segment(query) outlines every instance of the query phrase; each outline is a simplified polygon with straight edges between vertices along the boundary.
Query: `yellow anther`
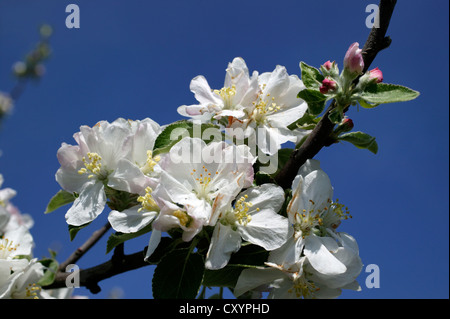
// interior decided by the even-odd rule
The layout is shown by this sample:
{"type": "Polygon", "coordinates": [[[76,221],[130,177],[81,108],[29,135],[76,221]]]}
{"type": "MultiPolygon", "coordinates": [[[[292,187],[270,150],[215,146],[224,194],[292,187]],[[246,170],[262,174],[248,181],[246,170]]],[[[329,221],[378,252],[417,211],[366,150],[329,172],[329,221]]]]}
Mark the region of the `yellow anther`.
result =
{"type": "Polygon", "coordinates": [[[236,201],[234,212],[234,215],[239,224],[246,226],[251,220],[252,219],[251,215],[248,214],[249,208],[253,206],[254,205],[250,202],[245,202],[248,197],[248,195],[246,194],[236,201]]]}
{"type": "Polygon", "coordinates": [[[236,92],[236,87],[237,86],[233,85],[230,87],[223,87],[222,89],[218,90],[214,90],[213,92],[221,97],[224,102],[225,107],[231,107],[232,105],[232,98],[235,96],[236,92]]]}
{"type": "Polygon", "coordinates": [[[153,157],[153,152],[150,150],[148,150],[147,153],[147,158],[146,163],[141,169],[141,170],[144,174],[148,174],[152,172],[153,172],[155,166],[161,159],[159,155],[157,155],[153,157]]]}
{"type": "Polygon", "coordinates": [[[187,225],[190,219],[190,218],[185,211],[177,210],[173,212],[172,215],[178,218],[180,222],[180,225],[185,226],[187,225]]]}
{"type": "Polygon", "coordinates": [[[93,173],[88,176],[88,178],[92,178],[96,175],[100,175],[101,170],[102,166],[101,162],[102,158],[96,153],[87,152],[87,160],[86,157],[82,157],[82,160],[86,168],[82,168],[78,170],[78,174],[83,175],[81,174],[89,173],[93,173]]]}
{"type": "Polygon", "coordinates": [[[138,202],[141,203],[142,207],[138,209],[138,213],[144,210],[149,211],[158,211],[159,209],[158,205],[154,199],[151,194],[152,193],[152,189],[150,187],[146,187],[145,192],[146,190],[146,194],[143,196],[139,196],[137,199],[138,202]]]}

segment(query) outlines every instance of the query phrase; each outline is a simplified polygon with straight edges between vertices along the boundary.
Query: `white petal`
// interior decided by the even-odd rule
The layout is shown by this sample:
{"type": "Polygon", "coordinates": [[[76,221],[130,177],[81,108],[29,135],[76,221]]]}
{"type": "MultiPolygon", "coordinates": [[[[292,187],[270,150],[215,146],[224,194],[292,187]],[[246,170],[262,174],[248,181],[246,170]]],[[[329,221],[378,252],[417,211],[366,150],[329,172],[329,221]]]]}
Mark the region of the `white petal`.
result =
{"type": "Polygon", "coordinates": [[[287,268],[291,265],[295,264],[300,261],[302,252],[304,247],[304,241],[301,237],[297,239],[292,236],[290,236],[284,245],[277,249],[271,251],[269,256],[268,261],[287,268]]]}
{"type": "Polygon", "coordinates": [[[208,269],[220,269],[226,266],[230,258],[232,253],[238,251],[241,245],[241,238],[239,234],[231,229],[231,227],[223,225],[219,222],[216,226],[212,235],[211,242],[206,258],[205,267],[208,269]]]}
{"type": "Polygon", "coordinates": [[[211,103],[216,104],[220,104],[221,100],[213,94],[213,93],[206,79],[202,76],[197,76],[191,81],[190,85],[190,89],[194,94],[196,99],[202,104],[207,104],[211,103]]]}
{"type": "Polygon", "coordinates": [[[151,233],[145,257],[144,258],[145,261],[147,261],[151,256],[154,252],[158,246],[161,240],[161,231],[153,229],[151,233]]]}
{"type": "Polygon", "coordinates": [[[286,127],[292,123],[299,119],[304,115],[307,110],[307,105],[304,101],[304,103],[292,108],[288,109],[282,109],[275,113],[268,115],[267,119],[272,126],[277,127],[286,127]]]}
{"type": "Polygon", "coordinates": [[[117,168],[115,170],[112,174],[108,176],[108,186],[114,189],[131,193],[138,194],[142,192],[150,183],[150,178],[143,174],[141,170],[127,159],[120,159],[117,164],[117,168]]]}
{"type": "Polygon", "coordinates": [[[240,275],[234,289],[234,295],[237,297],[248,291],[255,289],[261,286],[266,285],[274,281],[286,277],[280,270],[272,268],[266,269],[254,269],[252,268],[243,270],[240,275]]]}
{"type": "Polygon", "coordinates": [[[94,220],[103,210],[105,206],[106,202],[106,195],[104,191],[104,186],[102,182],[98,181],[93,181],[85,184],[82,190],[65,216],[66,221],[69,225],[78,226],[88,223],[94,220]]]}
{"type": "Polygon", "coordinates": [[[280,247],[287,241],[289,233],[289,224],[288,219],[268,209],[262,209],[262,210],[252,215],[251,220],[246,226],[238,225],[238,230],[243,239],[270,251],[280,247]]]}
{"type": "Polygon", "coordinates": [[[313,268],[320,273],[327,275],[334,275],[343,274],[347,270],[346,266],[335,257],[324,244],[324,243],[320,237],[314,235],[306,236],[305,242],[304,253],[313,268]]]}
{"type": "Polygon", "coordinates": [[[150,212],[146,211],[137,211],[141,208],[140,204],[131,208],[125,210],[121,212],[113,210],[109,213],[108,220],[114,230],[119,232],[126,233],[134,233],[140,230],[151,223],[152,220],[156,217],[158,213],[153,211],[150,212]]]}
{"type": "Polygon", "coordinates": [[[267,183],[257,187],[251,187],[237,196],[239,197],[247,195],[248,197],[246,201],[252,203],[252,207],[250,208],[250,212],[256,212],[256,208],[264,209],[268,209],[274,212],[278,212],[281,208],[283,204],[284,200],[284,192],[282,188],[274,184],[267,183]]]}
{"type": "Polygon", "coordinates": [[[324,207],[329,205],[329,201],[332,199],[333,193],[333,189],[331,185],[331,182],[328,176],[324,171],[320,170],[316,170],[305,176],[304,180],[303,187],[300,204],[298,211],[302,211],[304,208],[306,211],[315,210],[323,210],[324,207]]]}

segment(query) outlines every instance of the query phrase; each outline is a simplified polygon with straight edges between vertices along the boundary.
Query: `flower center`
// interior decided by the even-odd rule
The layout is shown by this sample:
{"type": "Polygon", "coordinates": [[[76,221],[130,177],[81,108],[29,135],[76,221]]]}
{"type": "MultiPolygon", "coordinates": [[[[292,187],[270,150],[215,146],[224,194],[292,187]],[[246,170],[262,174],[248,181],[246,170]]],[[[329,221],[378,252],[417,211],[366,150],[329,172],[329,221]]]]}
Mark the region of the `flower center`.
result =
{"type": "Polygon", "coordinates": [[[190,221],[190,217],[185,211],[177,210],[173,212],[172,215],[178,218],[180,222],[180,225],[186,227],[190,221]]]}
{"type": "Polygon", "coordinates": [[[316,287],[314,283],[310,281],[303,277],[305,276],[300,276],[294,280],[293,287],[287,291],[290,293],[295,293],[296,297],[299,298],[303,297],[305,298],[314,297],[314,293],[321,289],[317,287],[316,287]]]}
{"type": "Polygon", "coordinates": [[[223,87],[222,89],[218,90],[214,90],[213,92],[221,97],[224,103],[224,108],[227,109],[231,108],[233,106],[232,101],[232,100],[236,93],[236,89],[235,85],[230,86],[232,87],[223,87]]]}
{"type": "Polygon", "coordinates": [[[98,177],[103,178],[101,174],[102,163],[101,162],[102,158],[97,153],[93,152],[88,152],[87,155],[87,160],[86,157],[81,158],[83,162],[85,166],[85,167],[80,169],[78,172],[80,175],[88,173],[88,178],[92,178],[97,175],[98,177]]]}
{"type": "Polygon", "coordinates": [[[314,210],[315,203],[311,199],[310,201],[313,208],[308,211],[307,212],[304,208],[301,213],[296,212],[294,216],[295,220],[294,228],[297,236],[301,236],[304,238],[309,235],[319,226],[323,226],[323,219],[321,216],[321,210],[314,210]]]}
{"type": "MultiPolygon", "coordinates": [[[[253,203],[247,201],[249,195],[244,195],[236,201],[234,209],[226,213],[225,217],[221,219],[221,223],[225,225],[231,226],[236,231],[236,223],[245,226],[252,220],[252,215],[248,214],[249,208],[253,206],[253,203]]],[[[259,211],[259,208],[256,208],[256,211],[259,211]]]]}
{"type": "Polygon", "coordinates": [[[11,241],[7,238],[2,237],[0,240],[0,259],[7,259],[11,254],[12,253],[17,250],[17,249],[20,245],[21,244],[14,245],[13,241],[11,241]]]}
{"type": "Polygon", "coordinates": [[[147,175],[148,174],[152,173],[154,169],[154,167],[160,160],[161,159],[159,155],[157,155],[153,157],[153,154],[151,150],[148,150],[147,153],[147,158],[146,163],[141,169],[142,172],[147,175]]]}
{"type": "MultiPolygon", "coordinates": [[[[266,116],[277,112],[281,109],[281,106],[277,105],[275,102],[275,98],[271,96],[270,92],[266,94],[262,94],[259,96],[257,101],[253,102],[252,103],[254,107],[253,111],[252,116],[257,123],[259,124],[263,124],[266,120],[266,116]],[[263,97],[260,96],[262,95],[263,97]]],[[[264,84],[262,89],[264,89],[266,85],[264,84]]]]}
{"type": "Polygon", "coordinates": [[[25,289],[26,293],[26,297],[28,298],[39,299],[38,295],[37,297],[37,292],[41,290],[40,286],[39,288],[35,283],[31,284],[31,282],[25,289]]]}
{"type": "Polygon", "coordinates": [[[209,200],[209,194],[210,192],[209,185],[212,181],[213,175],[218,175],[218,171],[216,171],[212,173],[204,166],[202,166],[202,170],[199,172],[195,169],[192,170],[191,174],[194,178],[196,182],[197,187],[196,187],[195,191],[197,194],[198,198],[209,200]]]}
{"type": "Polygon", "coordinates": [[[348,218],[352,218],[348,209],[348,207],[343,204],[339,203],[339,199],[336,199],[335,203],[330,201],[332,200],[328,200],[329,206],[325,208],[323,213],[322,214],[324,222],[327,228],[328,227],[335,229],[340,225],[342,219],[343,220],[347,220],[348,218]]]}
{"type": "Polygon", "coordinates": [[[246,202],[248,195],[244,195],[236,202],[234,211],[234,215],[238,223],[245,226],[251,221],[252,217],[248,213],[249,208],[253,206],[254,205],[250,202],[246,202]]]}
{"type": "Polygon", "coordinates": [[[146,194],[143,196],[139,196],[137,199],[138,202],[141,203],[142,207],[138,209],[138,213],[144,210],[149,211],[159,211],[159,207],[154,199],[151,194],[152,190],[149,186],[145,188],[146,194]]]}

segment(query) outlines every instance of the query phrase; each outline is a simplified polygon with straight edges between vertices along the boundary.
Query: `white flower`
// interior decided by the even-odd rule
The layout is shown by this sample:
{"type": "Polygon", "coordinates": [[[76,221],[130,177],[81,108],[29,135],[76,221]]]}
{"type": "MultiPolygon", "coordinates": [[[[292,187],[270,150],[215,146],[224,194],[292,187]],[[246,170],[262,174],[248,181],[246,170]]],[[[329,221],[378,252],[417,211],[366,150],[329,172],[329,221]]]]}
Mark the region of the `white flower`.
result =
{"type": "Polygon", "coordinates": [[[161,132],[161,128],[158,123],[148,118],[134,121],[128,120],[122,124],[130,131],[132,141],[131,146],[130,156],[119,160],[116,168],[110,178],[109,186],[115,189],[137,194],[142,193],[145,188],[150,185],[154,188],[158,179],[160,170],[158,163],[161,157],[157,156],[153,156],[153,150],[155,141],[157,137],[161,132]]]}
{"type": "Polygon", "coordinates": [[[106,186],[120,191],[137,192],[148,186],[151,180],[150,174],[156,162],[151,153],[155,138],[159,131],[159,126],[151,120],[137,121],[133,122],[119,119],[111,123],[104,121],[97,123],[94,127],[82,126],[79,133],[74,134],[74,138],[78,144],[74,146],[63,143],[57,154],[61,167],[56,174],[56,179],[63,189],[79,194],[72,206],[66,214],[66,220],[69,225],[79,226],[91,222],[103,211],[107,199],[105,191],[106,186]]]}
{"type": "Polygon", "coordinates": [[[153,229],[148,251],[147,258],[152,252],[151,247],[156,247],[160,239],[161,232],[179,226],[183,231],[183,241],[189,241],[207,225],[214,226],[223,207],[227,207],[240,191],[245,187],[249,187],[253,181],[253,165],[255,158],[251,155],[248,147],[244,145],[230,145],[223,142],[213,142],[207,145],[204,141],[198,138],[185,137],[171,148],[170,152],[160,161],[162,169],[160,183],[153,193],[152,196],[162,203],[160,213],[152,225],[153,229]]]}
{"type": "Polygon", "coordinates": [[[137,200],[142,205],[137,205],[119,212],[120,211],[112,210],[107,218],[113,229],[119,232],[126,233],[135,233],[151,223],[159,212],[159,207],[152,195],[152,188],[148,185],[143,192],[145,193],[141,193],[137,200]]]}
{"type": "Polygon", "coordinates": [[[288,220],[277,213],[281,208],[284,201],[284,193],[283,189],[273,184],[264,184],[260,186],[248,189],[237,196],[237,200],[233,207],[229,206],[224,208],[214,229],[209,250],[206,257],[206,268],[211,269],[219,269],[224,267],[228,262],[232,253],[238,251],[243,240],[262,247],[269,251],[278,248],[285,243],[288,237],[289,225],[288,220]]]}
{"type": "Polygon", "coordinates": [[[204,121],[208,121],[213,117],[220,119],[222,117],[231,116],[239,119],[245,115],[243,109],[251,105],[257,94],[258,87],[257,80],[258,73],[255,71],[250,79],[249,72],[245,62],[242,58],[236,58],[227,66],[224,87],[219,90],[212,90],[207,81],[203,76],[197,76],[191,81],[190,88],[195,95],[200,104],[187,106],[183,105],[178,108],[178,113],[184,116],[190,117],[204,121]]]}
{"type": "Polygon", "coordinates": [[[301,99],[297,97],[298,93],[305,88],[302,81],[295,75],[288,75],[285,67],[277,65],[273,72],[268,72],[261,74],[258,78],[258,82],[259,88],[257,97],[245,110],[246,116],[232,121],[229,126],[235,128],[239,127],[243,128],[252,140],[264,153],[272,155],[276,153],[283,143],[290,141],[295,143],[300,132],[293,133],[288,128],[289,125],[303,116],[307,109],[307,104],[301,99]]]}
{"type": "Polygon", "coordinates": [[[20,226],[16,229],[10,230],[4,233],[0,240],[0,259],[11,260],[17,257],[24,256],[32,257],[32,250],[34,246],[34,241],[32,236],[26,226],[20,226]]]}
{"type": "Polygon", "coordinates": [[[287,208],[288,217],[294,228],[294,235],[280,248],[270,253],[269,261],[286,268],[298,262],[304,254],[311,267],[324,276],[331,276],[351,274],[347,280],[352,277],[355,271],[349,271],[345,263],[339,259],[340,251],[345,250],[345,254],[351,254],[357,264],[356,268],[361,268],[356,241],[346,234],[335,232],[335,228],[339,225],[340,220],[347,217],[348,211],[343,209],[343,205],[331,201],[333,190],[328,176],[320,169],[319,162],[314,160],[308,160],[300,169],[293,183],[293,191],[292,198],[287,208]]]}
{"type": "Polygon", "coordinates": [[[288,268],[281,267],[275,264],[267,263],[268,268],[252,268],[243,270],[234,289],[235,296],[238,297],[248,291],[256,290],[269,292],[268,299],[297,299],[301,298],[310,299],[326,299],[337,298],[341,293],[343,289],[359,290],[360,288],[358,284],[354,282],[344,285],[335,285],[329,286],[328,281],[318,280],[311,271],[306,257],[302,257],[297,263],[293,264],[288,268]]]}
{"type": "Polygon", "coordinates": [[[0,299],[34,299],[45,298],[46,294],[41,294],[41,287],[36,283],[41,279],[44,274],[44,266],[35,259],[29,261],[26,259],[20,259],[8,261],[0,259],[0,299]]]}

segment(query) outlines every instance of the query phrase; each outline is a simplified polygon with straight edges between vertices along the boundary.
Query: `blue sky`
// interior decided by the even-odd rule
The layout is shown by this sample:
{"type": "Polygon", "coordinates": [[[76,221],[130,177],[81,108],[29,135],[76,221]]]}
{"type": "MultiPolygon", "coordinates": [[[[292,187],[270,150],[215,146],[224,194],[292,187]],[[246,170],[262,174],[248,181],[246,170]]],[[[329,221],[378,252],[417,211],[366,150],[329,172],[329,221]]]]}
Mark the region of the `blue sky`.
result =
{"type": "MultiPolygon", "coordinates": [[[[354,42],[364,43],[370,31],[365,25],[366,6],[376,1],[305,1],[283,0],[240,1],[232,0],[225,2],[200,0],[178,1],[98,1],[4,0],[0,4],[0,91],[8,91],[16,84],[11,74],[11,65],[31,50],[38,39],[38,25],[49,23],[55,29],[51,41],[53,55],[46,65],[46,74],[39,83],[29,83],[11,115],[5,119],[0,130],[0,172],[5,178],[4,186],[16,189],[18,193],[13,202],[24,213],[31,214],[36,222],[32,230],[36,244],[35,257],[48,255],[47,248],[57,249],[60,262],[64,260],[96,229],[106,222],[106,213],[78,235],[74,242],[70,242],[64,217],[65,207],[49,215],[43,214],[49,199],[60,189],[53,176],[59,166],[55,155],[62,142],[74,143],[72,136],[83,125],[93,125],[100,120],[112,121],[119,117],[138,119],[149,117],[163,125],[183,118],[175,111],[179,105],[196,103],[188,85],[193,77],[203,74],[214,88],[222,88],[227,64],[236,56],[244,57],[250,71],[271,72],[277,64],[284,65],[290,74],[299,74],[299,61],[317,66],[328,60],[336,60],[340,67],[348,45],[354,42]],[[81,12],[80,29],[67,29],[65,8],[70,3],[78,4],[81,12]]],[[[354,120],[355,128],[375,136],[379,145],[377,156],[348,144],[339,144],[322,150],[316,158],[330,177],[337,197],[348,206],[353,217],[339,227],[357,239],[364,265],[375,264],[380,267],[380,288],[367,289],[365,267],[358,279],[362,292],[344,292],[341,298],[448,298],[449,266],[449,164],[448,1],[398,1],[388,32],[393,41],[391,47],[378,55],[371,66],[382,69],[385,82],[405,85],[422,93],[415,101],[385,105],[371,110],[353,108],[347,115],[354,120]]],[[[125,298],[151,298],[151,266],[101,282],[102,292],[94,296],[82,287],[76,292],[94,298],[105,298],[119,286],[125,298]]],[[[82,269],[110,259],[105,253],[106,237],[78,263],[82,269]]],[[[126,243],[126,254],[137,251],[147,244],[147,236],[126,243]]]]}

